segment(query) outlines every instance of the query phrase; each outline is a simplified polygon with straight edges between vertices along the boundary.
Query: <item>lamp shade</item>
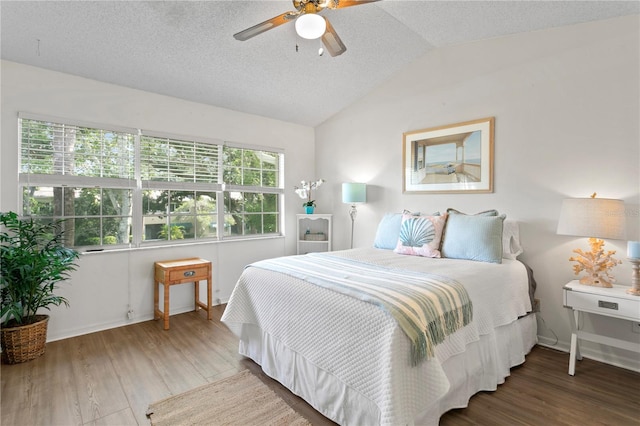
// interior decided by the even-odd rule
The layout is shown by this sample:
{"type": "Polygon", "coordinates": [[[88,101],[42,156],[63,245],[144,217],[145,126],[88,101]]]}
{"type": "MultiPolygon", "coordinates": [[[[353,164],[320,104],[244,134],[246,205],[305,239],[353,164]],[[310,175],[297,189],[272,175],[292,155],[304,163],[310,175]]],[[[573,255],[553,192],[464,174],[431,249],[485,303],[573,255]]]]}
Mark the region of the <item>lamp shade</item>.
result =
{"type": "Polygon", "coordinates": [[[343,203],[353,204],[358,203],[362,203],[366,202],[366,183],[342,183],[342,199],[343,203]]]}
{"type": "Polygon", "coordinates": [[[298,17],[295,22],[295,28],[298,35],[303,38],[308,39],[316,39],[321,37],[326,32],[326,21],[322,16],[312,13],[304,14],[298,17]]]}
{"type": "Polygon", "coordinates": [[[600,198],[573,198],[563,200],[556,234],[619,240],[625,239],[625,213],[624,202],[620,200],[600,198]]]}

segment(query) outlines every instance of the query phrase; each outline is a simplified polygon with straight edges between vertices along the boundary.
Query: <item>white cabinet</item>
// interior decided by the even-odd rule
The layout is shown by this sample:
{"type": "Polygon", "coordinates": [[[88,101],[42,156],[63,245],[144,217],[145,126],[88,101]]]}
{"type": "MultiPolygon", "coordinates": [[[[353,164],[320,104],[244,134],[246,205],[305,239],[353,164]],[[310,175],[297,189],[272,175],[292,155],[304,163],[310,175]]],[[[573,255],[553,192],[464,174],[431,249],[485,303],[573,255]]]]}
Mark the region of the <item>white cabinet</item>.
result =
{"type": "Polygon", "coordinates": [[[312,252],[326,252],[332,250],[332,214],[297,214],[297,254],[304,254],[312,252]]]}

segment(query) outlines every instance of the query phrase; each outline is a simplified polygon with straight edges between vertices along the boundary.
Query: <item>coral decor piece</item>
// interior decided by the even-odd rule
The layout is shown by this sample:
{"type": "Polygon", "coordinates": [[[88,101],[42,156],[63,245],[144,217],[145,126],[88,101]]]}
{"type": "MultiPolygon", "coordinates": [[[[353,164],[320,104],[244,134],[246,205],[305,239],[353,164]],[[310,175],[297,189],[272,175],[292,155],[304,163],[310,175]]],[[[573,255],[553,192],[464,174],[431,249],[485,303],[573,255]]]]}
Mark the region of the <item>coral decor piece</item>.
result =
{"type": "Polygon", "coordinates": [[[584,271],[588,274],[579,279],[580,284],[610,288],[615,281],[614,277],[610,273],[611,269],[622,262],[614,258],[615,250],[611,250],[606,252],[603,249],[604,241],[596,238],[589,238],[589,244],[591,247],[591,252],[583,252],[580,248],[572,251],[578,255],[572,257],[568,260],[577,262],[573,267],[574,272],[577,276],[580,272],[584,271]]]}
{"type": "Polygon", "coordinates": [[[295,193],[303,199],[307,199],[307,201],[303,203],[303,207],[315,207],[315,200],[312,200],[312,191],[318,188],[325,182],[324,179],[320,179],[312,182],[310,181],[301,181],[301,187],[296,186],[294,187],[295,193]]]}

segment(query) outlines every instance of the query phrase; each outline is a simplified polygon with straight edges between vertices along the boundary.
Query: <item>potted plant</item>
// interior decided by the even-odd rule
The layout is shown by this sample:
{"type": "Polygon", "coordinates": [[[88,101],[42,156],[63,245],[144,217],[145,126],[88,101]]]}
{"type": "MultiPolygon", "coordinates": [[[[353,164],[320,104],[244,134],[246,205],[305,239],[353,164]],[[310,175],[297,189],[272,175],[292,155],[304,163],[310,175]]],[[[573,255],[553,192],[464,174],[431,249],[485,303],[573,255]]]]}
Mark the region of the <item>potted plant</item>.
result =
{"type": "Polygon", "coordinates": [[[305,213],[308,214],[313,214],[315,206],[315,200],[310,200],[302,204],[305,209],[305,213]]]}
{"type": "Polygon", "coordinates": [[[50,306],[68,305],[66,298],[54,294],[59,282],[68,278],[70,272],[76,269],[79,256],[76,251],[64,246],[62,220],[44,223],[29,219],[21,220],[15,212],[0,212],[0,319],[4,320],[0,326],[0,342],[2,346],[2,361],[12,364],[23,362],[36,358],[44,353],[49,315],[37,314],[41,308],[50,310],[50,306]]]}
{"type": "Polygon", "coordinates": [[[307,198],[307,201],[303,203],[303,208],[304,206],[306,214],[313,214],[314,210],[316,206],[315,201],[311,199],[312,195],[312,190],[316,189],[324,183],[323,178],[313,182],[301,181],[301,187],[295,186],[294,188],[296,193],[303,199],[307,198]]]}

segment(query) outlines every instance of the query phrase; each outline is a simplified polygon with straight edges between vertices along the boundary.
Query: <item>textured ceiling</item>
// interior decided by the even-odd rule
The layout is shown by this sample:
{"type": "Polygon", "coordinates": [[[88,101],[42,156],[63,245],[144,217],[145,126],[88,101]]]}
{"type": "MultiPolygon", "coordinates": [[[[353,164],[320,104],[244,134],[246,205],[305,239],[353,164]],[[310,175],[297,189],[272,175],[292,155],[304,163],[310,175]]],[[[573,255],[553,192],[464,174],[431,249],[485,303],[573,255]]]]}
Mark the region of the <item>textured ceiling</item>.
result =
{"type": "Polygon", "coordinates": [[[353,102],[428,51],[439,47],[509,34],[640,13],[640,2],[636,1],[384,1],[323,12],[349,50],[341,56],[317,55],[320,42],[298,39],[291,22],[243,42],[233,39],[232,34],[293,9],[292,1],[39,1],[1,1],[0,5],[1,33],[1,55],[4,59],[152,92],[315,127],[353,102]]]}

